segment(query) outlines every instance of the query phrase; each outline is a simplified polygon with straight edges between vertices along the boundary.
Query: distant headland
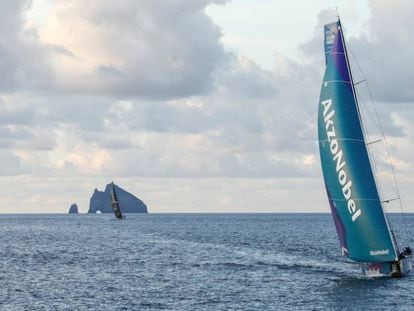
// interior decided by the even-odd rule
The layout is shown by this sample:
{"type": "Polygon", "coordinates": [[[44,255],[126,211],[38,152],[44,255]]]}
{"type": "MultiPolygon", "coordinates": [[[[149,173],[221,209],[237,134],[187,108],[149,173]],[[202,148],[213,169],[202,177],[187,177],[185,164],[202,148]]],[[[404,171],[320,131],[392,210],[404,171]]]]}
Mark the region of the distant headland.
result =
{"type": "MultiPolygon", "coordinates": [[[[121,209],[123,213],[149,213],[146,204],[141,200],[125,190],[118,186],[114,185],[116,192],[118,201],[121,209]]],[[[113,213],[111,205],[111,184],[107,184],[104,191],[100,191],[96,188],[90,200],[90,202],[88,213],[113,213]]]]}

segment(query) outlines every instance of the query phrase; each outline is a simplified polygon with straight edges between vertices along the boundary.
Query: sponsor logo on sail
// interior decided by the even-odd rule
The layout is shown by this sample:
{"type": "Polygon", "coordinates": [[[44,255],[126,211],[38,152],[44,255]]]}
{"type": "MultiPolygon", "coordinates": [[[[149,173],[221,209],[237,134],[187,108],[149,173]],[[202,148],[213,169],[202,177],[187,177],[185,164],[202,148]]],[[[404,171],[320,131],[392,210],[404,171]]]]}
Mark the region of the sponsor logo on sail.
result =
{"type": "Polygon", "coordinates": [[[332,155],[332,159],[336,165],[336,171],[339,182],[342,188],[342,193],[347,203],[348,210],[351,215],[353,223],[361,214],[361,209],[359,209],[355,202],[352,198],[352,180],[348,178],[345,168],[346,168],[346,163],[343,159],[343,152],[337,139],[336,138],[335,126],[332,118],[335,114],[335,110],[330,108],[332,108],[332,98],[321,102],[321,104],[323,107],[323,113],[327,137],[329,144],[330,150],[332,155]]]}
{"type": "Polygon", "coordinates": [[[386,255],[390,254],[389,253],[389,249],[385,249],[381,250],[374,250],[376,251],[371,250],[370,253],[371,256],[386,255]]]}
{"type": "Polygon", "coordinates": [[[331,24],[325,25],[325,36],[326,44],[328,45],[332,45],[334,42],[338,30],[337,23],[333,23],[331,24]]]}

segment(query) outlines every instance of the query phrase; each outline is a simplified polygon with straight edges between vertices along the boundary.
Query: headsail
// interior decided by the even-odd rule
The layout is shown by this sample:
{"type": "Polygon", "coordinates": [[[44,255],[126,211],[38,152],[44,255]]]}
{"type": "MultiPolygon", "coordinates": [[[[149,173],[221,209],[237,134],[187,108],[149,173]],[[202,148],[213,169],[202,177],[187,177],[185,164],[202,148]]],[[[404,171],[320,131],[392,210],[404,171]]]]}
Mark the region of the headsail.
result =
{"type": "Polygon", "coordinates": [[[325,45],[326,67],[320,95],[318,118],[318,130],[320,155],[325,184],[331,209],[343,252],[351,259],[362,262],[376,262],[393,261],[397,259],[397,251],[390,233],[372,171],[360,119],[359,110],[345,47],[340,21],[325,26],[325,45]]]}
{"type": "Polygon", "coordinates": [[[111,202],[112,208],[117,219],[123,219],[123,215],[122,215],[121,211],[116,194],[115,190],[115,186],[113,182],[112,181],[111,196],[111,202]]]}

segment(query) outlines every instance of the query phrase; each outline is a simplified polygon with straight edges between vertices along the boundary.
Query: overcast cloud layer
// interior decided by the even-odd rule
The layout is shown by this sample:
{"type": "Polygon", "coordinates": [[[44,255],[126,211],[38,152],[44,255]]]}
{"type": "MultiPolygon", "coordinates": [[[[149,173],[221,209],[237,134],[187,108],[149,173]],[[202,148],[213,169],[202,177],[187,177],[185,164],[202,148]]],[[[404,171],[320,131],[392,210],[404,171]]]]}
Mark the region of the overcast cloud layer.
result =
{"type": "MultiPolygon", "coordinates": [[[[226,1],[193,0],[151,1],[122,0],[117,2],[98,0],[63,0],[50,2],[50,10],[41,23],[35,23],[26,17],[37,1],[5,0],[0,5],[0,161],[1,212],[65,212],[72,202],[79,202],[84,212],[93,189],[114,180],[143,199],[153,211],[173,212],[178,211],[251,211],[328,211],[320,170],[316,137],[316,110],[323,70],[322,25],[335,19],[335,12],[329,10],[320,12],[313,37],[297,44],[304,56],[299,60],[275,56],[276,71],[265,70],[245,56],[226,50],[221,43],[222,31],[204,11],[209,4],[225,4],[226,1]]],[[[370,83],[385,128],[390,137],[389,143],[407,202],[414,201],[409,192],[413,171],[411,138],[414,134],[412,105],[414,94],[410,87],[412,80],[412,49],[408,44],[414,30],[409,14],[414,5],[403,1],[371,1],[371,17],[360,34],[349,39],[349,45],[370,83]],[[400,16],[398,20],[390,19],[389,15],[400,16]]],[[[385,159],[379,150],[379,167],[385,159]]]]}

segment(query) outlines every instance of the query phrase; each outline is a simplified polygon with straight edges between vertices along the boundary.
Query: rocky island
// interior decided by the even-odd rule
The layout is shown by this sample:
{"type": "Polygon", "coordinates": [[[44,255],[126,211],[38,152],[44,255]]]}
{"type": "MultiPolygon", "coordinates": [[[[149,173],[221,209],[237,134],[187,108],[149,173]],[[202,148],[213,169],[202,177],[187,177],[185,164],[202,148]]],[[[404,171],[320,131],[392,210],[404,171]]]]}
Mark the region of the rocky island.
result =
{"type": "MultiPolygon", "coordinates": [[[[118,186],[114,185],[116,191],[118,202],[123,213],[148,213],[147,207],[144,202],[139,199],[130,193],[118,186]]],[[[99,212],[104,213],[113,213],[111,205],[111,184],[107,184],[104,191],[100,191],[96,188],[90,200],[90,203],[88,213],[95,213],[99,212]]]]}
{"type": "Polygon", "coordinates": [[[68,213],[71,214],[78,214],[78,207],[76,203],[75,203],[71,205],[68,213]]]}

